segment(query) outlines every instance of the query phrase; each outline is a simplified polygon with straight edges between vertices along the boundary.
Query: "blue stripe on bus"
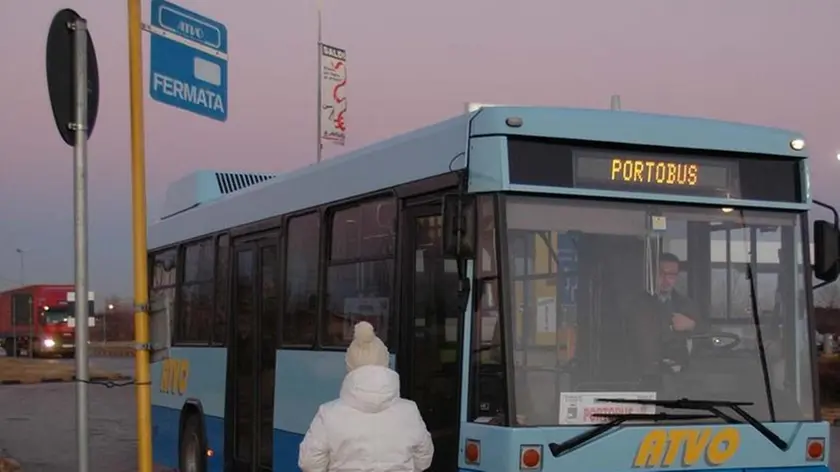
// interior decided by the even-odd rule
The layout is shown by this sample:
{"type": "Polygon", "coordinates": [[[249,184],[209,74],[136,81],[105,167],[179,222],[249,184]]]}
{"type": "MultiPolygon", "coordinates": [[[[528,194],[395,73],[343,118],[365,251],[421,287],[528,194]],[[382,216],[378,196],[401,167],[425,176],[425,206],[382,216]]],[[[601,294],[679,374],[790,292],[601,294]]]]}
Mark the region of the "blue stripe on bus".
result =
{"type": "MultiPolygon", "coordinates": [[[[768,468],[740,468],[734,469],[730,468],[726,469],[684,469],[693,472],[777,472],[831,472],[827,466],[819,465],[820,466],[800,467],[790,467],[768,468]]],[[[476,469],[460,468],[458,472],[484,472],[480,469],[476,469]]]]}
{"type": "MultiPolygon", "coordinates": [[[[153,432],[153,440],[154,462],[159,465],[175,469],[178,464],[178,432],[180,411],[173,408],[152,406],[152,414],[155,426],[153,432]]],[[[273,471],[297,471],[298,447],[304,435],[275,429],[273,437],[273,471]]],[[[205,415],[204,420],[208,447],[214,452],[213,456],[208,458],[208,472],[224,472],[224,421],[220,417],[205,415]]],[[[718,472],[831,472],[827,466],[821,464],[813,466],[775,467],[753,468],[699,469],[691,470],[702,472],[714,470],[718,472]]],[[[460,472],[480,472],[480,469],[470,469],[461,467],[460,472]]]]}
{"type": "MultiPolygon", "coordinates": [[[[152,411],[155,427],[153,434],[154,463],[173,469],[178,466],[178,442],[179,410],[166,407],[153,406],[152,411]]],[[[274,429],[273,443],[273,471],[299,471],[297,464],[299,444],[303,438],[302,434],[274,429]]],[[[204,419],[208,446],[215,453],[208,460],[207,472],[224,472],[224,420],[219,417],[205,415],[204,419]]],[[[762,468],[692,469],[697,472],[704,472],[713,470],[717,472],[831,472],[827,465],[762,468]]],[[[460,468],[458,472],[481,472],[481,469],[460,468]]]]}
{"type": "MultiPolygon", "coordinates": [[[[184,378],[183,392],[165,394],[160,384],[164,374],[161,362],[152,364],[152,400],[153,442],[155,463],[172,468],[177,466],[180,415],[186,401],[200,404],[204,414],[205,431],[209,447],[215,452],[208,460],[208,471],[222,471],[224,466],[224,416],[227,351],[222,348],[179,348],[171,348],[171,359],[182,361],[189,369],[189,375],[184,378]]],[[[298,445],[319,405],[336,397],[345,369],[343,352],[278,350],[277,355],[277,370],[275,380],[274,430],[273,437],[274,470],[297,470],[298,445]]],[[[743,455],[730,462],[730,471],[798,471],[823,472],[828,470],[821,466],[805,467],[804,449],[806,438],[829,436],[827,423],[781,423],[773,427],[783,437],[796,439],[791,451],[780,452],[751,432],[749,441],[742,443],[743,455]],[[751,464],[762,464],[763,468],[743,468],[751,464]],[[790,467],[777,467],[783,463],[790,467]]],[[[501,428],[472,423],[462,423],[461,440],[472,438],[481,440],[486,461],[481,468],[492,471],[517,470],[516,444],[545,444],[547,436],[558,440],[577,433],[582,428],[501,428]]],[[[575,459],[580,469],[629,471],[626,464],[617,462],[610,457],[632,455],[648,428],[628,428],[615,433],[615,439],[594,444],[591,452],[575,459]]],[[[749,426],[737,425],[742,429],[749,430],[749,426]]],[[[564,471],[569,464],[561,464],[564,471]]]]}
{"type": "MultiPolygon", "coordinates": [[[[184,383],[187,390],[180,395],[161,393],[162,362],[152,363],[152,405],[153,447],[155,462],[166,467],[176,467],[178,458],[179,417],[186,400],[201,405],[204,414],[208,445],[214,454],[208,461],[208,470],[223,470],[224,441],[225,369],[218,366],[227,366],[227,350],[223,348],[196,348],[176,347],[170,349],[171,359],[185,360],[189,368],[188,382],[184,383]]],[[[297,454],[298,446],[320,404],[335,399],[346,371],[344,351],[278,350],[276,360],[274,416],[274,445],[275,461],[283,467],[274,470],[297,470],[297,454]]],[[[390,359],[392,367],[395,359],[392,353],[390,359]]]]}

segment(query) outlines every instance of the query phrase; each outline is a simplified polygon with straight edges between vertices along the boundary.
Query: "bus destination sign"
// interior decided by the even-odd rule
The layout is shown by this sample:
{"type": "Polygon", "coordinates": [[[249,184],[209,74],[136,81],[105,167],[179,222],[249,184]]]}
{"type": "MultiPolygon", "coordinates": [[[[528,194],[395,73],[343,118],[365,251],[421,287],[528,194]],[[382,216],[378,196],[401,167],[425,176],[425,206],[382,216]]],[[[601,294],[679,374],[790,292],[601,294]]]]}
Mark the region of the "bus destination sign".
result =
{"type": "Polygon", "coordinates": [[[508,137],[508,179],[511,184],[538,187],[561,187],[610,191],[657,194],[670,194],[732,200],[803,202],[802,167],[800,160],[774,156],[713,152],[703,153],[693,150],[682,152],[678,150],[640,146],[622,145],[622,149],[612,149],[586,143],[572,144],[536,138],[508,137]]]}
{"type": "Polygon", "coordinates": [[[666,162],[654,160],[628,159],[615,157],[611,159],[611,165],[610,176],[611,180],[629,183],[659,184],[685,186],[696,186],[698,181],[699,164],[672,162],[666,162]]]}
{"type": "Polygon", "coordinates": [[[733,183],[737,184],[737,179],[733,179],[738,170],[723,162],[700,159],[694,160],[667,156],[657,157],[626,155],[618,155],[613,153],[586,151],[576,151],[574,155],[575,183],[586,187],[622,189],[639,187],[659,191],[663,188],[667,188],[724,197],[737,193],[737,188],[733,188],[733,183]]]}

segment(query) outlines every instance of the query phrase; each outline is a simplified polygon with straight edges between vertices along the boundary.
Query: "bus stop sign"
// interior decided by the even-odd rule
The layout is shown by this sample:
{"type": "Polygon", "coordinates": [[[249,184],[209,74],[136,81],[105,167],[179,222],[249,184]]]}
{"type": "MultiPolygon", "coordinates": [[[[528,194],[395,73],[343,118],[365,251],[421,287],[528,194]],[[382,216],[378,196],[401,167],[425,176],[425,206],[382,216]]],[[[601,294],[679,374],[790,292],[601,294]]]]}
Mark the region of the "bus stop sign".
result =
{"type": "MultiPolygon", "coordinates": [[[[75,80],[74,72],[75,62],[73,28],[77,19],[81,18],[73,9],[64,9],[55,14],[49,29],[46,48],[46,69],[48,90],[55,123],[64,142],[71,146],[75,145],[75,133],[73,128],[75,113],[75,80]]],[[[87,135],[89,139],[97,119],[99,100],[99,86],[98,65],[92,40],[88,32],[87,39],[87,69],[88,110],[87,135]]]]}

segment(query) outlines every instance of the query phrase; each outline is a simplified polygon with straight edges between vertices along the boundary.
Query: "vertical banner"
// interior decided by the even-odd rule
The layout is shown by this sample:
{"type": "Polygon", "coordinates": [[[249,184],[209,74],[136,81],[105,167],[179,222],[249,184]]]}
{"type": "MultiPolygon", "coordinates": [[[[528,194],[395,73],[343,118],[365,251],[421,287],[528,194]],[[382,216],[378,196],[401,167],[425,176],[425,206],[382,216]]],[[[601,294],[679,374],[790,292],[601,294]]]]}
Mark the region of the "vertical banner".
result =
{"type": "Polygon", "coordinates": [[[327,141],[344,146],[346,137],[346,116],[347,104],[345,92],[345,87],[347,82],[346,59],[346,50],[332,47],[321,43],[320,72],[320,128],[322,141],[327,141]]]}

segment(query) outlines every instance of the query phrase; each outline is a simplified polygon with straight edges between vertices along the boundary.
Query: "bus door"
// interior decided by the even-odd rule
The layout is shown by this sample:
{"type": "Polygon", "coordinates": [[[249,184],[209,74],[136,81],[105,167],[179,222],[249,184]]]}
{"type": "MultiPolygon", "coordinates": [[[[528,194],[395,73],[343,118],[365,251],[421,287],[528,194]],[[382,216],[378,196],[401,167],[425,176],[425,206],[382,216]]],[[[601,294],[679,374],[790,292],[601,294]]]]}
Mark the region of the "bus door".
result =
{"type": "Polygon", "coordinates": [[[446,259],[442,256],[440,200],[436,199],[430,203],[409,207],[402,212],[402,260],[400,265],[401,297],[401,339],[398,366],[401,376],[403,394],[417,403],[420,412],[433,438],[435,450],[434,461],[430,470],[453,470],[457,468],[458,452],[460,389],[461,366],[459,360],[461,333],[461,315],[457,308],[456,288],[458,283],[455,259],[446,259]]]}
{"type": "Polygon", "coordinates": [[[274,233],[245,241],[234,241],[234,249],[232,291],[232,317],[230,341],[227,360],[228,366],[225,424],[226,430],[226,461],[235,472],[273,471],[274,388],[276,353],[276,323],[278,312],[279,236],[274,233]]]}

